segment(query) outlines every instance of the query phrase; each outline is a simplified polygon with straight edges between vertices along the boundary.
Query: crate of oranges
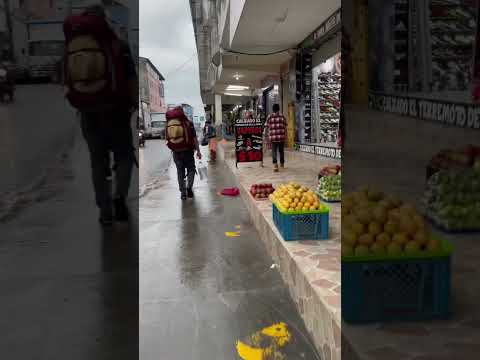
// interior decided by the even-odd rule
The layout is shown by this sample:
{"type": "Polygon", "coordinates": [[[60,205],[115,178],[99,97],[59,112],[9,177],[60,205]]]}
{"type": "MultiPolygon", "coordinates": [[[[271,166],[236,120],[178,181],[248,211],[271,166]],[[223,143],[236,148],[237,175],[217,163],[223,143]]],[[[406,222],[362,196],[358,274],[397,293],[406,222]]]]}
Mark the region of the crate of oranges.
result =
{"type": "Polygon", "coordinates": [[[279,186],[274,193],[270,195],[270,199],[273,203],[273,219],[275,224],[286,241],[301,240],[321,240],[328,239],[329,217],[329,208],[325,205],[321,203],[317,195],[311,190],[294,183],[279,186]]]}

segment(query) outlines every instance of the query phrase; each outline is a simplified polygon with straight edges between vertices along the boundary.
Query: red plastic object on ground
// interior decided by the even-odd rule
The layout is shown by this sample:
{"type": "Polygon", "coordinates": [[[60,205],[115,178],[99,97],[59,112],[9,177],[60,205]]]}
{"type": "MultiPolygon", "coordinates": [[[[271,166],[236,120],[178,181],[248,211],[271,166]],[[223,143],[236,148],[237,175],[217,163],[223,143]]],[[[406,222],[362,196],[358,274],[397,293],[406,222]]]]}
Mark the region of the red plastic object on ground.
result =
{"type": "Polygon", "coordinates": [[[220,193],[225,196],[230,196],[235,197],[239,195],[240,193],[239,189],[237,188],[226,188],[220,193]]]}

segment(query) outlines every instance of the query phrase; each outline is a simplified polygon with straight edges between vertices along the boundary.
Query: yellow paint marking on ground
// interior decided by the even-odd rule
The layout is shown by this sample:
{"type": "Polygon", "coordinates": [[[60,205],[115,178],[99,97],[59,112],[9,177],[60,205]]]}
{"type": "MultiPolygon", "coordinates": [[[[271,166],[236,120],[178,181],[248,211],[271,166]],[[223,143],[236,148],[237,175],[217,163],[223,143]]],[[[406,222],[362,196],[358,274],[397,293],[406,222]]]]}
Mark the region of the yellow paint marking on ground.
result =
{"type": "Polygon", "coordinates": [[[285,357],[279,350],[287,344],[291,339],[291,335],[286,324],[282,322],[265,328],[252,334],[249,338],[250,346],[238,340],[236,346],[239,356],[244,360],[285,360],[285,357]],[[264,344],[262,348],[262,343],[264,344]]]}
{"type": "Polygon", "coordinates": [[[240,233],[238,232],[227,232],[224,234],[228,237],[239,237],[240,235],[240,233]]]}
{"type": "Polygon", "coordinates": [[[263,335],[268,336],[274,339],[274,340],[278,345],[282,347],[284,346],[290,341],[291,337],[286,324],[282,322],[282,323],[275,324],[269,327],[262,329],[261,332],[263,335]]]}
{"type": "Polygon", "coordinates": [[[260,348],[254,348],[247,345],[240,341],[238,341],[237,344],[237,351],[239,356],[244,360],[264,360],[264,354],[265,350],[260,348]]]}

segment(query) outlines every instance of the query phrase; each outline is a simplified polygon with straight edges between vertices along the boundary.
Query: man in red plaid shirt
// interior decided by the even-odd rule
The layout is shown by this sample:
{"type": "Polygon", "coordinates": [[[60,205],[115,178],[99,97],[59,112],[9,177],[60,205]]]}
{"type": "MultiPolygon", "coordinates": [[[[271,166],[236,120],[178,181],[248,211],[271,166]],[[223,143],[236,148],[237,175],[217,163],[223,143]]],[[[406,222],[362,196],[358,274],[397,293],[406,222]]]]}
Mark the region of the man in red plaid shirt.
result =
{"type": "Polygon", "coordinates": [[[266,123],[266,127],[268,131],[269,139],[272,145],[272,156],[274,167],[274,171],[277,172],[279,171],[277,159],[277,151],[280,155],[280,164],[281,168],[284,168],[285,161],[284,150],[287,133],[287,123],[285,117],[280,112],[280,108],[279,104],[273,104],[273,113],[268,116],[266,123]]]}

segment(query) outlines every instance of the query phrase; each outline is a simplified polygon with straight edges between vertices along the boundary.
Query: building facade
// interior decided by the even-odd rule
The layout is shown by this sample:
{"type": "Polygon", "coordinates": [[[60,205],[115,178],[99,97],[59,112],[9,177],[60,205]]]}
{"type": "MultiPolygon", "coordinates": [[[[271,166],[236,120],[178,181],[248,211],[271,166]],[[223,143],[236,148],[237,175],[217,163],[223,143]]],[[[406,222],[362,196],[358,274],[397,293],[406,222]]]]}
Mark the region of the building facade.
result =
{"type": "MultiPolygon", "coordinates": [[[[8,0],[9,9],[8,13],[12,28],[13,52],[13,58],[19,64],[24,65],[28,65],[28,41],[29,35],[28,24],[32,22],[51,22],[53,21],[62,22],[68,14],[76,14],[80,13],[88,6],[97,4],[104,5],[107,11],[107,15],[116,33],[125,40],[128,40],[128,30],[139,26],[130,23],[130,10],[128,0],[8,0]]],[[[0,39],[5,39],[1,43],[6,47],[10,48],[6,18],[7,14],[2,5],[0,17],[0,39]]]]}
{"type": "Polygon", "coordinates": [[[166,112],[166,107],[164,89],[164,78],[162,75],[149,59],[143,57],[139,57],[139,86],[141,101],[148,104],[151,112],[166,112]]]}
{"type": "MultiPolygon", "coordinates": [[[[289,121],[289,133],[295,133],[294,138],[289,139],[290,146],[300,149],[307,149],[306,144],[319,145],[317,141],[329,140],[335,147],[334,134],[328,138],[322,134],[323,113],[314,120],[313,108],[332,110],[330,106],[317,106],[318,99],[313,99],[312,85],[318,86],[319,80],[313,78],[312,68],[320,65],[341,51],[339,31],[341,25],[336,22],[341,4],[340,0],[265,0],[261,2],[253,0],[190,0],[191,11],[195,32],[199,62],[200,88],[203,101],[216,125],[222,124],[227,106],[232,104],[254,112],[258,116],[265,118],[271,110],[274,103],[278,103],[282,111],[289,121]]],[[[339,119],[333,118],[334,124],[327,129],[338,127],[339,119]]],[[[340,102],[336,101],[334,105],[338,106],[340,102]]]]}

